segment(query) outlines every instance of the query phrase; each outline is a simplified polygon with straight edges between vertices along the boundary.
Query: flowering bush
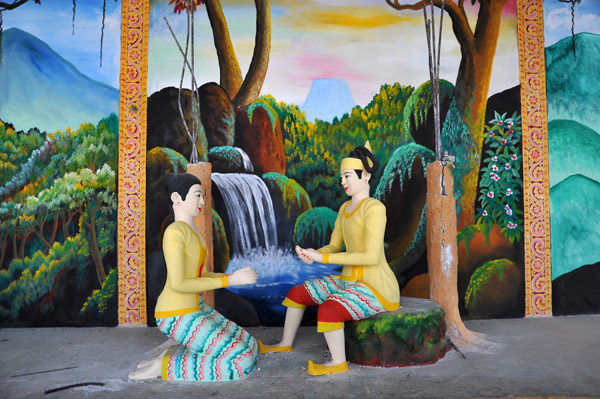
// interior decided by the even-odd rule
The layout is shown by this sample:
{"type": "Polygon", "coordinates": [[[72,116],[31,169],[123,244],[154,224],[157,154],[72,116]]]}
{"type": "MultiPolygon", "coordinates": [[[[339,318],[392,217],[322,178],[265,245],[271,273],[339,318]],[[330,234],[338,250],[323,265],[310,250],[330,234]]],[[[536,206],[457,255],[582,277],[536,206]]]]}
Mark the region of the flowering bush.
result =
{"type": "Polygon", "coordinates": [[[500,115],[495,111],[495,117],[485,127],[486,137],[484,143],[490,149],[485,151],[479,188],[480,195],[479,200],[481,207],[477,209],[478,225],[486,224],[489,229],[494,223],[499,226],[503,235],[512,242],[519,240],[523,230],[522,212],[517,207],[521,193],[523,182],[520,174],[522,158],[521,149],[521,117],[514,113],[510,118],[506,118],[506,114],[500,115]]]}

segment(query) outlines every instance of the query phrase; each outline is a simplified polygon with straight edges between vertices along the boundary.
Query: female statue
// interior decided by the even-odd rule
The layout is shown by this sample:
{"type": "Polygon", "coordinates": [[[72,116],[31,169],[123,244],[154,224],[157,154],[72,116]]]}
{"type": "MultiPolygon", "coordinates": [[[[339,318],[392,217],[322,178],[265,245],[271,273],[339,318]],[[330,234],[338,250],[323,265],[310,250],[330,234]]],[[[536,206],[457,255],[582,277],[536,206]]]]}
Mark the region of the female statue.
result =
{"type": "Polygon", "coordinates": [[[342,162],[340,168],[341,183],[346,193],[351,199],[343,204],[339,211],[329,245],[316,250],[296,247],[296,251],[303,262],[309,264],[315,262],[344,265],[341,274],[308,281],[291,289],[283,303],[287,308],[282,340],[276,345],[265,345],[259,342],[259,353],[282,352],[291,351],[294,339],[306,306],[318,306],[317,331],[324,334],[332,359],[324,364],[316,364],[309,360],[307,372],[312,375],[332,374],[347,371],[348,367],[346,360],[344,341],[344,321],[360,320],[381,312],[399,309],[400,294],[398,283],[386,260],[384,252],[384,236],[386,221],[386,208],[380,201],[369,197],[369,181],[373,172],[379,167],[367,141],[365,146],[356,147],[342,162]],[[345,244],[346,252],[340,252],[345,244]]]}
{"type": "Polygon", "coordinates": [[[175,221],[164,230],[163,247],[167,270],[167,278],[164,288],[157,301],[155,312],[157,325],[163,333],[179,344],[170,347],[159,357],[140,363],[137,371],[130,374],[130,378],[136,379],[162,377],[166,380],[207,381],[225,381],[242,379],[252,372],[256,364],[257,352],[257,342],[249,333],[205,304],[200,293],[229,286],[253,284],[257,282],[257,273],[249,267],[243,268],[229,275],[205,271],[204,266],[207,255],[207,245],[192,220],[199,215],[204,205],[201,183],[193,174],[181,173],[165,175],[165,188],[172,204],[172,215],[175,221]]]}

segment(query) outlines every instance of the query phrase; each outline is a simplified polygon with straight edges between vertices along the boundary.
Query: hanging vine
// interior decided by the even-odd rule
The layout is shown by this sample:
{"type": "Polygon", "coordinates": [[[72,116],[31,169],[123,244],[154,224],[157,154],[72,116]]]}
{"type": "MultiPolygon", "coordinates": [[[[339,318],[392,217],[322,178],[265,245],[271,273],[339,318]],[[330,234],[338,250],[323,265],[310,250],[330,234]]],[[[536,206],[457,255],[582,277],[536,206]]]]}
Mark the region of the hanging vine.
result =
{"type": "Polygon", "coordinates": [[[73,0],[73,8],[72,25],[72,35],[74,36],[75,29],[75,25],[76,9],[76,0],[73,0]]]}
{"type": "Polygon", "coordinates": [[[572,44],[574,59],[576,59],[575,36],[574,28],[575,24],[575,5],[580,3],[582,1],[580,0],[557,0],[560,1],[558,2],[571,4],[570,8],[571,10],[571,26],[572,40],[572,44]]]}

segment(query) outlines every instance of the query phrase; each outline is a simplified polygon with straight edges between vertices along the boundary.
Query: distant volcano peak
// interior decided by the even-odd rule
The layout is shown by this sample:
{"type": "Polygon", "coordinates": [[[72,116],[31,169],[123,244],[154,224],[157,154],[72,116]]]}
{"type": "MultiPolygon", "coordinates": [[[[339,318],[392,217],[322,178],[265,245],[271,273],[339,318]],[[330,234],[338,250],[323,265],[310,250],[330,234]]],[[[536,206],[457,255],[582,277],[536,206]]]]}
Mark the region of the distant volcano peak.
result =
{"type": "Polygon", "coordinates": [[[317,119],[330,122],[336,117],[341,118],[345,113],[349,113],[356,104],[353,98],[350,88],[344,79],[338,78],[318,78],[313,81],[305,102],[299,108],[306,113],[306,119],[313,122],[317,119]]]}

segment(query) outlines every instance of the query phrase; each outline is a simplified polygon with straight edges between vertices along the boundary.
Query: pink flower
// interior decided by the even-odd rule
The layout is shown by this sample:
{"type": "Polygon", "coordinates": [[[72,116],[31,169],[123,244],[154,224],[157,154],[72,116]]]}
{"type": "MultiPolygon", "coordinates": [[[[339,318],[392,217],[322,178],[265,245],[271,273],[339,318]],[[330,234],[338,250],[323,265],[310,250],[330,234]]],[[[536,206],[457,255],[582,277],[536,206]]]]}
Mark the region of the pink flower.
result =
{"type": "Polygon", "coordinates": [[[517,155],[515,154],[513,154],[511,158],[513,160],[517,160],[517,155]]]}
{"type": "Polygon", "coordinates": [[[511,136],[513,134],[513,130],[512,129],[508,131],[508,135],[511,136]]]}
{"type": "Polygon", "coordinates": [[[511,207],[507,204],[508,205],[505,205],[504,209],[507,210],[511,209],[509,208],[511,207]]]}
{"type": "Polygon", "coordinates": [[[482,214],[484,216],[488,216],[488,214],[487,210],[484,210],[482,214]]]}
{"type": "Polygon", "coordinates": [[[498,169],[498,168],[496,164],[494,164],[493,166],[492,164],[492,169],[494,172],[499,170],[498,169]]]}
{"type": "Polygon", "coordinates": [[[505,166],[505,170],[509,170],[511,167],[509,163],[506,163],[505,166]]]}
{"type": "Polygon", "coordinates": [[[509,210],[506,210],[506,213],[510,216],[511,216],[513,212],[511,209],[507,209],[509,210]]]}
{"type": "Polygon", "coordinates": [[[493,156],[492,159],[493,162],[495,162],[499,159],[498,158],[497,156],[493,156]]]}
{"type": "Polygon", "coordinates": [[[516,226],[511,222],[508,222],[507,226],[509,229],[513,229],[514,227],[512,226],[516,226]]]}
{"type": "Polygon", "coordinates": [[[497,125],[502,126],[503,124],[503,120],[502,122],[501,120],[497,122],[497,125]]]}
{"type": "Polygon", "coordinates": [[[502,139],[501,141],[501,145],[505,145],[507,143],[506,139],[502,139]]]}
{"type": "Polygon", "coordinates": [[[487,194],[488,197],[490,198],[494,198],[494,193],[493,191],[489,191],[487,194]]]}
{"type": "Polygon", "coordinates": [[[507,124],[508,127],[512,127],[514,123],[511,121],[510,120],[507,124]]]}
{"type": "Polygon", "coordinates": [[[506,192],[506,196],[509,196],[513,194],[513,192],[509,187],[506,192]]]}
{"type": "Polygon", "coordinates": [[[500,178],[501,177],[497,174],[496,174],[491,178],[495,181],[498,181],[500,178]]]}
{"type": "Polygon", "coordinates": [[[492,131],[490,131],[488,135],[489,137],[493,137],[494,136],[494,132],[492,131]]]}

